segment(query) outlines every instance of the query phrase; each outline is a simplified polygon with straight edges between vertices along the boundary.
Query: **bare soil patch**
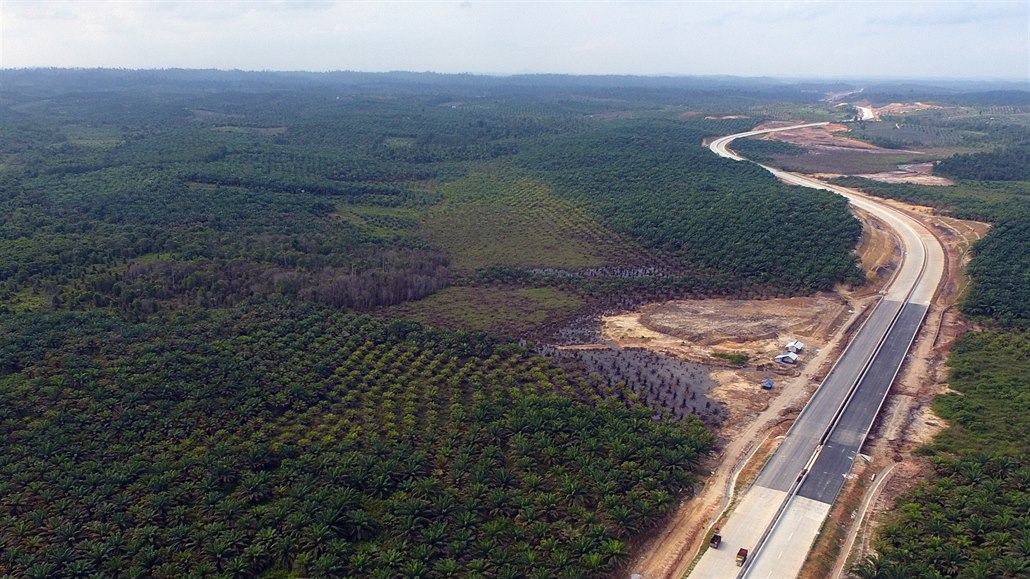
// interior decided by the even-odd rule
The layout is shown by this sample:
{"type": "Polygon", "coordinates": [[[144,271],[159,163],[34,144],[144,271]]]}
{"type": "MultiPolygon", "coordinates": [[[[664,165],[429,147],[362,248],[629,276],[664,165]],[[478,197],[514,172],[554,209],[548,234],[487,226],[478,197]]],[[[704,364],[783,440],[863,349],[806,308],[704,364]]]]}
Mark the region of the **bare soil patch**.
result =
{"type": "Polygon", "coordinates": [[[876,181],[888,183],[908,183],[935,186],[945,186],[954,185],[954,182],[944,177],[929,175],[923,175],[900,170],[895,171],[867,174],[858,174],[856,176],[865,178],[876,181]]]}
{"type": "MultiPolygon", "coordinates": [[[[873,107],[869,101],[866,100],[853,103],[853,106],[867,108],[871,113],[873,118],[865,120],[879,121],[882,115],[896,115],[923,110],[945,108],[939,105],[919,102],[909,103],[892,103],[879,107],[873,107]]],[[[834,106],[840,106],[850,104],[848,103],[840,103],[834,106]]]]}
{"type": "MultiPolygon", "coordinates": [[[[824,126],[808,127],[787,131],[783,131],[767,134],[763,139],[776,140],[790,143],[810,149],[837,149],[858,150],[868,152],[880,152],[889,150],[855,139],[842,136],[838,133],[845,133],[851,131],[847,126],[839,123],[832,123],[824,126]]],[[[755,130],[785,126],[781,121],[760,124],[755,130]]]]}
{"type": "Polygon", "coordinates": [[[935,109],[940,109],[945,107],[937,105],[919,102],[913,103],[893,103],[880,107],[874,107],[874,113],[877,118],[883,115],[892,115],[903,114],[922,110],[935,109]]]}
{"type": "Polygon", "coordinates": [[[757,364],[762,365],[771,361],[772,357],[783,352],[784,345],[793,338],[800,338],[811,346],[820,347],[848,309],[848,301],[831,292],[811,297],[744,301],[719,299],[677,301],[647,306],[640,311],[637,317],[639,328],[623,315],[605,318],[607,334],[621,342],[635,340],[633,330],[651,341],[658,340],[685,357],[709,357],[716,353],[738,353],[746,355],[757,364]],[[680,343],[676,344],[674,338],[680,338],[680,343]]]}
{"type": "Polygon", "coordinates": [[[901,258],[901,244],[894,234],[884,223],[867,212],[853,207],[853,211],[859,216],[863,226],[863,233],[856,251],[860,261],[860,265],[867,277],[867,286],[863,288],[857,288],[852,294],[856,296],[860,295],[864,296],[871,295],[879,290],[893,274],[901,258]]]}
{"type": "Polygon", "coordinates": [[[642,555],[632,563],[630,571],[645,578],[680,577],[686,572],[712,525],[716,524],[733,498],[733,488],[753,478],[762,464],[779,443],[778,435],[782,434],[797,415],[836,356],[845,335],[854,328],[863,308],[874,301],[874,297],[851,299],[831,292],[812,297],[765,300],[689,300],[650,305],[637,312],[603,318],[605,338],[622,347],[644,347],[709,365],[709,375],[714,384],[706,396],[727,408],[725,419],[714,425],[716,451],[703,466],[712,473],[705,483],[670,519],[666,526],[637,549],[642,555]],[[772,356],[781,352],[786,340],[798,338],[807,344],[799,367],[784,367],[772,362],[772,356]],[[748,367],[736,368],[711,355],[720,352],[744,353],[753,361],[748,367]],[[774,389],[761,390],[760,381],[772,377],[774,389]]]}
{"type": "Polygon", "coordinates": [[[945,186],[954,185],[953,181],[944,177],[932,175],[933,162],[899,165],[898,170],[886,172],[859,174],[855,176],[888,183],[909,183],[936,186],[945,186]]]}

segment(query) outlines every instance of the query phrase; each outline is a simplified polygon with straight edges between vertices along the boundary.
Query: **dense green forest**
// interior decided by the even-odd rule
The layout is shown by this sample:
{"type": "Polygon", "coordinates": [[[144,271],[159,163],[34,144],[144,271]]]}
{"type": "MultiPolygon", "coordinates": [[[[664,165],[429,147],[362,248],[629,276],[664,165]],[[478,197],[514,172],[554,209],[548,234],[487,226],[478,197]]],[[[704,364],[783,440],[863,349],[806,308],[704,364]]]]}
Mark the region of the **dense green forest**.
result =
{"type": "MultiPolygon", "coordinates": [[[[617,124],[568,138],[556,139],[541,151],[530,156],[527,165],[544,169],[559,191],[590,206],[615,230],[713,273],[731,273],[730,284],[743,279],[745,287],[768,287],[781,292],[806,292],[828,289],[837,281],[860,283],[863,278],[851,251],[862,231],[857,220],[844,218],[848,201],[836,195],[811,195],[809,190],[783,185],[760,167],[715,157],[699,144],[706,135],[682,122],[654,121],[645,123],[617,124]]],[[[721,133],[738,132],[752,126],[752,119],[722,121],[721,133]]]]}
{"type": "Polygon", "coordinates": [[[962,155],[958,155],[942,160],[937,166],[937,171],[944,175],[958,178],[997,181],[1030,181],[1030,140],[1008,146],[998,151],[962,155]]]}
{"type": "Polygon", "coordinates": [[[751,138],[736,139],[733,143],[733,150],[750,160],[761,163],[768,163],[775,160],[774,155],[795,155],[803,153],[805,149],[801,146],[783,141],[751,137],[751,138]]]}
{"type": "Polygon", "coordinates": [[[1002,222],[986,237],[976,245],[975,256],[968,271],[974,282],[971,291],[962,306],[963,311],[971,315],[987,317],[1009,327],[1030,328],[1030,215],[1026,218],[1002,222]]]}
{"type": "MultiPolygon", "coordinates": [[[[755,120],[678,119],[676,111],[695,106],[755,107],[763,97],[643,86],[617,89],[598,99],[600,80],[583,79],[580,85],[501,86],[418,77],[432,86],[390,75],[324,76],[168,71],[168,75],[107,71],[69,71],[64,85],[60,71],[9,72],[0,140],[3,144],[0,305],[4,310],[113,308],[135,317],[186,307],[226,307],[251,298],[282,297],[368,311],[428,297],[447,287],[551,287],[587,309],[622,299],[709,295],[777,295],[811,291],[859,279],[850,250],[859,228],[842,201],[828,194],[794,191],[761,171],[715,158],[700,145],[704,137],[749,127],[755,120]],[[674,95],[682,102],[669,111],[674,95]]],[[[810,97],[769,89],[776,98],[801,101],[810,97]]]]}
{"type": "Polygon", "coordinates": [[[3,544],[0,569],[14,576],[252,576],[277,569],[302,576],[588,576],[611,570],[626,561],[629,537],[655,523],[693,479],[691,470],[711,438],[695,419],[677,423],[656,422],[622,390],[569,374],[520,347],[479,335],[434,330],[410,323],[389,323],[314,306],[245,305],[229,310],[211,310],[126,322],[109,313],[18,314],[2,321],[0,417],[4,432],[0,462],[0,540],[3,544]]]}
{"type": "Polygon", "coordinates": [[[797,294],[856,280],[852,246],[859,229],[843,203],[826,193],[792,191],[760,171],[718,160],[702,147],[702,138],[744,128],[781,107],[813,107],[819,93],[777,82],[606,77],[471,77],[467,75],[86,70],[4,70],[0,117],[0,575],[23,577],[351,576],[356,577],[595,577],[624,572],[631,545],[689,494],[712,439],[697,416],[718,421],[721,409],[705,400],[700,376],[629,356],[591,363],[535,354],[531,339],[603,307],[661,296],[797,294]],[[754,114],[750,122],[704,119],[707,112],[754,114]],[[664,371],[672,385],[641,373],[647,363],[664,371]],[[598,375],[602,363],[617,366],[619,374],[598,375]]]}
{"type": "MultiPolygon", "coordinates": [[[[973,257],[968,269],[971,286],[961,305],[962,311],[976,319],[982,327],[959,338],[950,355],[948,385],[954,391],[935,400],[934,411],[948,422],[948,428],[920,452],[929,458],[933,475],[901,499],[878,535],[877,554],[851,569],[855,576],[873,578],[900,577],[957,577],[1014,578],[1030,575],[1030,423],[1030,379],[1030,309],[1030,185],[1020,156],[1025,154],[1025,125],[1009,123],[991,128],[994,118],[961,121],[981,130],[1002,147],[993,152],[959,155],[940,161],[940,171],[957,179],[955,185],[940,187],[886,184],[851,178],[840,181],[874,194],[933,206],[939,211],[960,217],[993,222],[993,230],[973,247],[973,257]]],[[[1023,106],[1001,112],[1027,112],[1024,95],[1023,106]]]]}

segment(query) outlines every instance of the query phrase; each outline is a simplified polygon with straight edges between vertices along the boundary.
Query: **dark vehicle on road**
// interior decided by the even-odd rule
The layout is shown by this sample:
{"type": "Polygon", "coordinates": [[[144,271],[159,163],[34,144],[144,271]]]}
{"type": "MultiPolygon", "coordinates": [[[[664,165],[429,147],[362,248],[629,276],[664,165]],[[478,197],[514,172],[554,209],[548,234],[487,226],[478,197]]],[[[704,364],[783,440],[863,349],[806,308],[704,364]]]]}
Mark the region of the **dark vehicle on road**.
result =
{"type": "Polygon", "coordinates": [[[736,556],[736,566],[742,566],[746,560],[748,554],[748,550],[744,548],[740,548],[736,556]]]}

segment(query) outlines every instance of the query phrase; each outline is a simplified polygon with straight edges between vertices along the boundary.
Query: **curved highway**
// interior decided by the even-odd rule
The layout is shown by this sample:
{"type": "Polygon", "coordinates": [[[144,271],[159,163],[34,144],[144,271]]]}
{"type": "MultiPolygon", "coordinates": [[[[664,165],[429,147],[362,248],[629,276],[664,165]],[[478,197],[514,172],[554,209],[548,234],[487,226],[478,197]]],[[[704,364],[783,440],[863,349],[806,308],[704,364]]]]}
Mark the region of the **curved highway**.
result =
{"type": "MultiPolygon", "coordinates": [[[[722,527],[723,545],[718,549],[707,549],[689,576],[705,578],[754,577],[796,577],[819,530],[839,492],[915,336],[944,273],[944,251],[935,237],[920,223],[895,208],[849,189],[828,184],[814,178],[761,165],[785,183],[830,191],[845,196],[854,205],[873,214],[896,232],[904,247],[905,258],[868,319],[854,337],[786,435],[784,441],[763,468],[754,484],[743,496],[722,527]],[[749,549],[749,558],[743,567],[736,567],[735,556],[739,548],[749,549]]],[[[824,125],[829,123],[810,123],[740,133],[716,139],[708,145],[717,155],[736,160],[745,160],[727,147],[736,138],[824,125]]]]}

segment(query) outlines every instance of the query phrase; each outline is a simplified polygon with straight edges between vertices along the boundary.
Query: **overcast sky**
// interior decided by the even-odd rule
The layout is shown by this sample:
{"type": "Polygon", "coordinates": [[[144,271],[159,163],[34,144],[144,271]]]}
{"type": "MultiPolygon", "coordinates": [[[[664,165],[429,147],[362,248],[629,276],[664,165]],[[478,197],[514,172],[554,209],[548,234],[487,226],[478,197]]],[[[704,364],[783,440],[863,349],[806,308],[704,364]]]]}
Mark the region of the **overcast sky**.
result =
{"type": "Polygon", "coordinates": [[[42,1],[0,0],[3,67],[38,67],[213,68],[255,70],[394,70],[493,73],[655,74],[808,77],[1027,79],[1030,75],[1030,0],[963,2],[937,0],[903,1],[577,1],[546,2],[460,1],[376,2],[303,0],[257,1],[42,1]]]}

